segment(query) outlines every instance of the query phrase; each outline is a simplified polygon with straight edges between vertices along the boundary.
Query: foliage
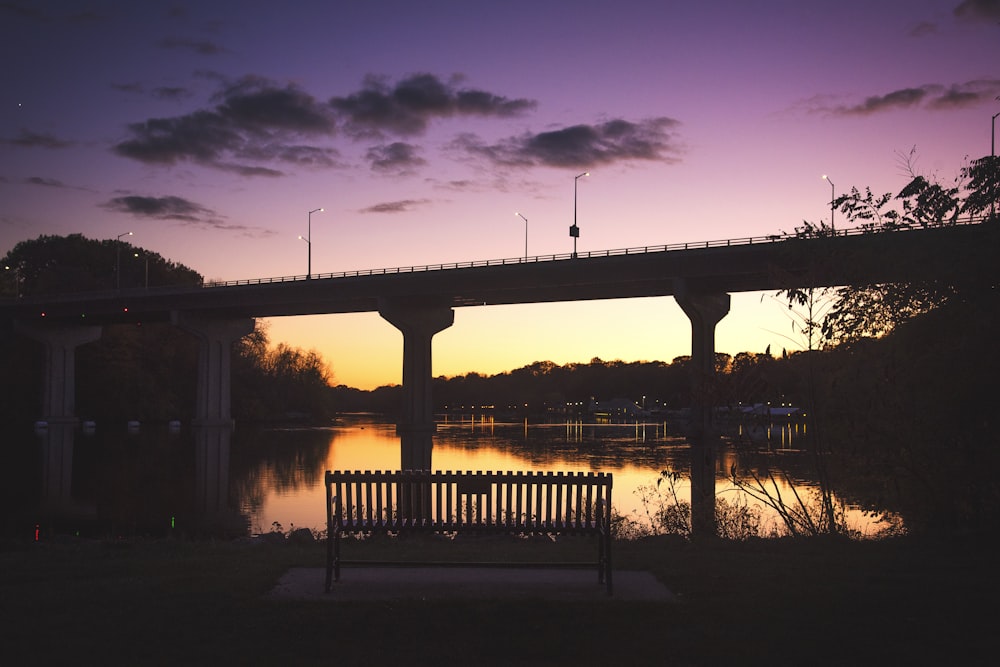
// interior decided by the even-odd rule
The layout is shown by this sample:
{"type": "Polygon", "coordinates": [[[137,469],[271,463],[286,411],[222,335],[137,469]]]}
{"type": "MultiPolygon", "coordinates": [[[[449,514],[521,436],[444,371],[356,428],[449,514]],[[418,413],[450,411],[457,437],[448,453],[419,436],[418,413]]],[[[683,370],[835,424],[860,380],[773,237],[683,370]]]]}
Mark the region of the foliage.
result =
{"type": "Polygon", "coordinates": [[[185,266],[165,259],[156,253],[120,240],[90,240],[79,234],[72,234],[64,237],[43,235],[34,240],[20,242],[2,258],[5,274],[14,274],[3,282],[0,294],[8,296],[21,296],[59,293],[162,286],[167,285],[200,285],[203,279],[197,272],[185,266]]]}
{"type": "MultiPolygon", "coordinates": [[[[837,342],[886,334],[905,321],[956,300],[966,299],[996,287],[995,243],[986,247],[964,247],[941,259],[932,267],[913,258],[906,267],[912,278],[906,282],[846,285],[832,290],[832,306],[820,317],[814,317],[811,309],[804,325],[810,335],[819,328],[825,340],[837,342]]],[[[865,233],[876,233],[945,227],[976,220],[994,227],[998,222],[996,207],[1000,197],[1000,158],[989,156],[975,160],[965,167],[949,186],[935,183],[913,170],[914,152],[904,162],[912,178],[894,197],[889,193],[874,195],[869,187],[862,191],[855,187],[834,201],[847,220],[865,233]]],[[[824,223],[805,222],[796,230],[799,237],[812,238],[836,235],[835,231],[824,223]]],[[[795,289],[784,292],[790,306],[812,304],[817,293],[813,290],[795,289]]],[[[841,259],[850,264],[851,257],[841,259]]]]}
{"type": "MultiPolygon", "coordinates": [[[[678,471],[662,470],[654,485],[639,486],[636,491],[642,505],[644,517],[620,516],[612,517],[616,538],[622,540],[634,540],[649,536],[666,535],[677,536],[688,540],[692,538],[691,503],[682,499],[678,487],[684,476],[678,471]]],[[[760,508],[740,503],[730,503],[724,498],[716,498],[715,509],[716,536],[722,539],[742,541],[765,536],[760,508]]]]}
{"type": "MultiPolygon", "coordinates": [[[[91,419],[128,419],[151,420],[188,419],[194,415],[198,345],[194,338],[175,327],[162,323],[104,325],[100,340],[77,348],[77,415],[91,419]]],[[[202,277],[191,269],[121,240],[92,240],[75,233],[66,237],[44,236],[17,244],[3,259],[4,273],[1,294],[10,297],[77,291],[115,289],[119,282],[122,289],[201,284],[202,277]]],[[[272,347],[259,323],[254,332],[239,343],[233,364],[233,415],[241,419],[329,418],[333,414],[335,402],[329,386],[332,373],[316,351],[304,351],[282,344],[272,347]]],[[[0,383],[0,413],[10,419],[28,419],[39,415],[44,358],[41,346],[8,327],[0,331],[0,363],[17,382],[0,383]]]]}
{"type": "Polygon", "coordinates": [[[271,347],[262,323],[257,321],[253,332],[238,342],[233,367],[233,414],[236,419],[259,420],[303,420],[322,421],[331,419],[336,411],[336,406],[329,388],[333,373],[316,350],[305,351],[282,343],[271,347]]]}

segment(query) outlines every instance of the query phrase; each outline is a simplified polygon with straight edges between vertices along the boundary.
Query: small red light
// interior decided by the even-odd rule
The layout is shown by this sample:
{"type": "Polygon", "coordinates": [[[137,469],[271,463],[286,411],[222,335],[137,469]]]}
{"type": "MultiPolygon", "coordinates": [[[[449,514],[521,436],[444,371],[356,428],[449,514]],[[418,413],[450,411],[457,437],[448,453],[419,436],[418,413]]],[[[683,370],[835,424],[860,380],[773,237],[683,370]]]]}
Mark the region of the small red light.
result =
{"type": "Polygon", "coordinates": [[[128,308],[126,307],[124,307],[123,310],[123,312],[128,312],[128,308]]]}

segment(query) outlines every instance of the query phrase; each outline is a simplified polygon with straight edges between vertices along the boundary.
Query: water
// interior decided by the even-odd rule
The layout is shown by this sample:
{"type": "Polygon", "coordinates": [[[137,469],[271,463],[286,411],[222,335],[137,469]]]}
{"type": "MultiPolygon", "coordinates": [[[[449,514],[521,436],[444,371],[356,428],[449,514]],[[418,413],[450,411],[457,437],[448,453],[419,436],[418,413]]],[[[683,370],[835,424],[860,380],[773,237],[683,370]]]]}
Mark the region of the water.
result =
{"type": "MultiPolygon", "coordinates": [[[[189,432],[155,424],[129,430],[125,424],[92,429],[49,427],[44,433],[22,434],[13,440],[21,445],[7,450],[9,479],[2,498],[6,519],[0,527],[5,534],[75,534],[100,536],[242,534],[308,528],[319,532],[325,524],[323,473],[328,469],[386,470],[399,468],[399,441],[394,425],[370,415],[343,416],[333,427],[315,428],[189,432]]],[[[434,438],[433,468],[443,470],[612,471],[615,482],[613,502],[616,511],[643,521],[647,510],[640,496],[650,493],[663,469],[682,473],[674,489],[682,500],[689,500],[690,446],[664,423],[605,424],[504,422],[468,416],[443,419],[434,438]]],[[[753,446],[764,458],[779,457],[790,478],[777,484],[785,497],[791,497],[792,486],[807,496],[816,486],[810,477],[809,460],[798,447],[805,438],[801,426],[775,427],[769,440],[753,446]]],[[[721,449],[715,465],[716,495],[728,502],[756,503],[733,487],[728,472],[740,460],[733,445],[721,449]]],[[[863,532],[871,532],[873,520],[848,508],[849,526],[863,532]]]]}

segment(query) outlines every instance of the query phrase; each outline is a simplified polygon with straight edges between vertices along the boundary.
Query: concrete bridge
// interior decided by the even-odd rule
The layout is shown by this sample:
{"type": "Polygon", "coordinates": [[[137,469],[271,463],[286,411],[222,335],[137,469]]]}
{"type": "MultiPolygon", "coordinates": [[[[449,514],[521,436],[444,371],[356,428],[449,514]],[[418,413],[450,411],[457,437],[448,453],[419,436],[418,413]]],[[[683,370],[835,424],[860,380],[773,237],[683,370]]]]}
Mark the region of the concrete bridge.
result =
{"type": "MultiPolygon", "coordinates": [[[[201,341],[196,413],[196,425],[231,426],[229,369],[231,344],[252,330],[253,318],[375,311],[403,333],[403,408],[398,431],[427,443],[434,428],[430,390],[432,336],[454,323],[454,307],[661,296],[673,296],[690,320],[692,329],[692,361],[699,383],[713,374],[715,325],[729,312],[729,293],[910,280],[916,267],[945,278],[958,248],[985,242],[985,225],[965,224],[942,228],[875,234],[849,230],[830,237],[803,239],[785,235],[581,253],[304,276],[244,280],[189,287],[142,288],[26,297],[0,302],[0,320],[13,321],[19,331],[45,344],[47,355],[43,419],[53,422],[74,420],[74,348],[100,338],[103,325],[143,321],[170,321],[197,336],[201,341]]],[[[429,447],[419,445],[403,458],[404,467],[420,467],[429,460],[429,447]]],[[[695,433],[710,429],[710,411],[696,408],[695,433]]]]}

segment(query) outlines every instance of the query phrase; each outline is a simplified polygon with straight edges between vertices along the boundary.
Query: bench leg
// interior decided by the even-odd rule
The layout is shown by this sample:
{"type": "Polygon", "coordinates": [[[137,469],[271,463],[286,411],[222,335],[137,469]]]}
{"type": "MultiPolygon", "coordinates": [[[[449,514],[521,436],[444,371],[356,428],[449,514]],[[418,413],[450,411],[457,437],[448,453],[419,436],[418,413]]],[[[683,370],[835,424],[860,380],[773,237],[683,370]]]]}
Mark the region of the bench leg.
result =
{"type": "Polygon", "coordinates": [[[325,587],[325,592],[330,593],[332,589],[333,553],[333,544],[334,536],[332,535],[328,525],[326,551],[325,587]]]}
{"type": "Polygon", "coordinates": [[[599,536],[598,582],[606,585],[608,594],[612,596],[613,590],[612,570],[611,547],[611,535],[606,533],[599,536]]]}
{"type": "Polygon", "coordinates": [[[339,581],[340,577],[341,548],[340,537],[340,532],[339,529],[336,533],[334,558],[333,562],[334,576],[334,581],[339,581]]]}

